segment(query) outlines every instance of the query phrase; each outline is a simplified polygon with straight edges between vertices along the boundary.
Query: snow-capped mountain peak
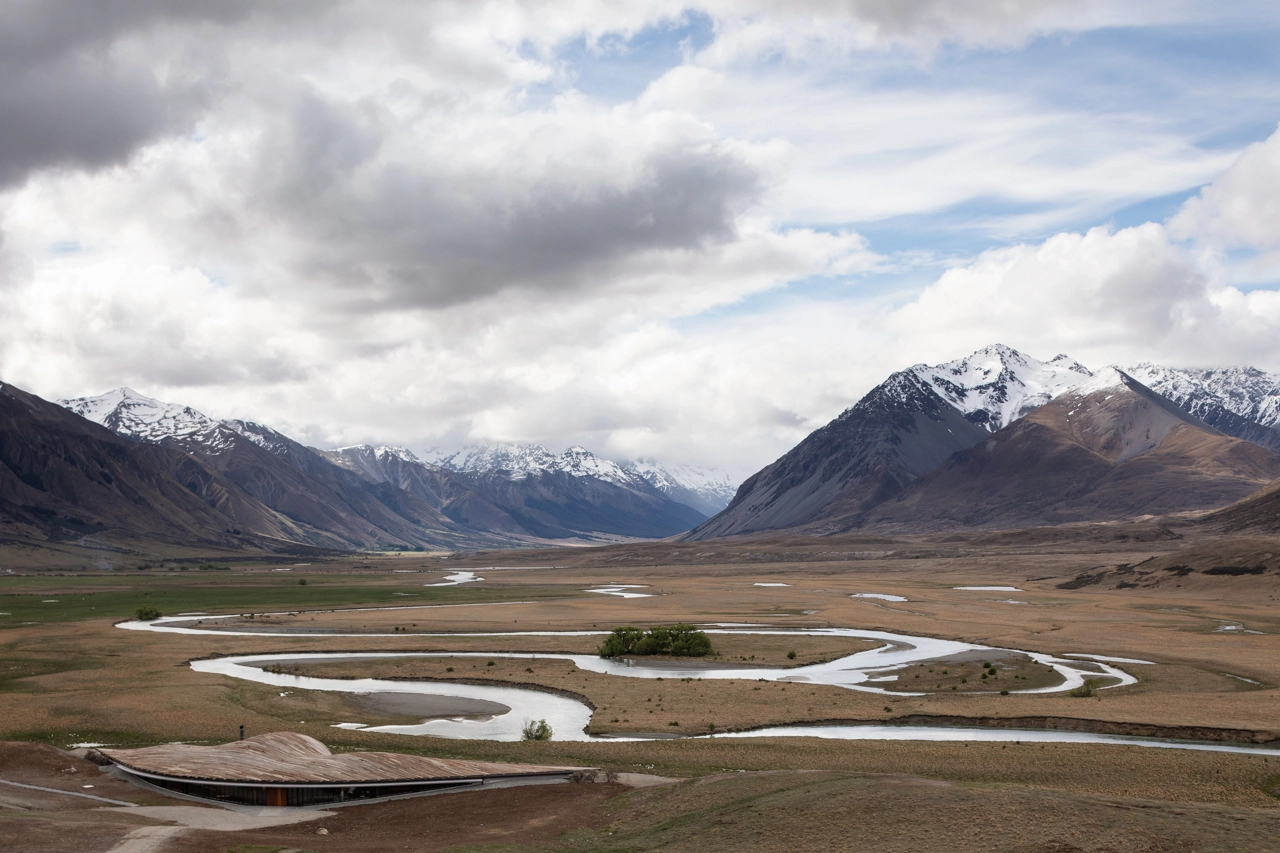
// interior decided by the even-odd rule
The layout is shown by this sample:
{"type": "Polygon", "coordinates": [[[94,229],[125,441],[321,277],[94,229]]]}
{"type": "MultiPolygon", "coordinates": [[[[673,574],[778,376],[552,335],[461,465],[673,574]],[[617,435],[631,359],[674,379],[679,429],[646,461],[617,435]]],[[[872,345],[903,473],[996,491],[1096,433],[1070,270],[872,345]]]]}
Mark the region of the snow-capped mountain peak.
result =
{"type": "Polygon", "coordinates": [[[330,459],[341,458],[343,467],[354,468],[367,477],[371,482],[382,482],[387,479],[388,462],[394,460],[428,468],[436,468],[432,463],[422,461],[405,447],[376,446],[360,444],[323,451],[324,455],[330,459]]]}
{"type": "Polygon", "coordinates": [[[929,385],[948,403],[963,413],[970,420],[994,432],[1091,377],[1088,369],[1062,354],[1047,362],[1040,361],[1002,344],[995,344],[983,348],[964,358],[938,365],[917,364],[908,370],[929,385]]]}
{"type": "Polygon", "coordinates": [[[172,438],[182,444],[194,443],[209,451],[216,453],[226,449],[232,440],[228,429],[219,422],[187,406],[165,402],[140,394],[126,386],[97,396],[60,400],[59,404],[79,415],[102,425],[119,434],[153,443],[172,438]]]}
{"type": "Polygon", "coordinates": [[[502,473],[513,479],[523,479],[530,475],[555,469],[557,457],[540,444],[521,445],[508,442],[483,445],[474,445],[455,452],[432,452],[427,455],[428,461],[446,469],[467,473],[502,473]]]}
{"type": "Polygon", "coordinates": [[[292,441],[285,436],[272,428],[255,422],[236,419],[221,420],[222,425],[228,429],[242,436],[262,448],[276,455],[280,455],[287,452],[292,441]]]}
{"type": "Polygon", "coordinates": [[[390,457],[413,463],[422,464],[421,460],[407,448],[400,446],[377,446],[374,450],[375,454],[380,458],[390,457]]]}
{"type": "Polygon", "coordinates": [[[1128,386],[1126,374],[1114,367],[1109,366],[1099,370],[1084,381],[1070,388],[1068,393],[1077,397],[1082,397],[1101,392],[1112,392],[1125,390],[1128,386]]]}
{"type": "Polygon", "coordinates": [[[532,475],[553,472],[560,472],[579,477],[591,477],[621,485],[634,484],[634,477],[614,462],[599,457],[581,446],[572,446],[559,455],[554,454],[541,444],[520,445],[513,443],[496,443],[468,447],[453,453],[428,455],[436,464],[447,469],[468,473],[500,473],[511,479],[523,479],[532,475]]]}
{"type": "Polygon", "coordinates": [[[445,469],[474,474],[497,473],[513,480],[554,472],[597,479],[626,487],[652,487],[672,499],[710,515],[721,510],[732,498],[738,485],[723,472],[686,466],[664,466],[651,459],[641,459],[618,463],[601,457],[576,444],[557,456],[540,444],[495,443],[468,447],[456,452],[435,452],[427,455],[431,461],[445,469]]]}
{"type": "Polygon", "coordinates": [[[1074,372],[1087,376],[1091,376],[1093,372],[1078,362],[1072,359],[1066,354],[1059,354],[1046,363],[1058,367],[1064,367],[1074,372]]]}
{"type": "Polygon", "coordinates": [[[1136,379],[1198,417],[1215,424],[1214,409],[1223,410],[1265,427],[1280,428],[1280,376],[1251,367],[1240,367],[1209,369],[1192,369],[1170,368],[1144,362],[1126,370],[1136,379]]]}
{"type": "Polygon", "coordinates": [[[635,476],[626,471],[616,463],[606,459],[602,459],[581,446],[572,446],[556,458],[555,469],[574,476],[588,476],[621,485],[635,483],[635,476]]]}
{"type": "Polygon", "coordinates": [[[700,468],[686,465],[664,465],[652,459],[639,458],[623,464],[626,470],[644,479],[652,486],[675,500],[690,506],[710,516],[722,510],[732,499],[736,493],[738,484],[726,473],[717,469],[700,468]]]}

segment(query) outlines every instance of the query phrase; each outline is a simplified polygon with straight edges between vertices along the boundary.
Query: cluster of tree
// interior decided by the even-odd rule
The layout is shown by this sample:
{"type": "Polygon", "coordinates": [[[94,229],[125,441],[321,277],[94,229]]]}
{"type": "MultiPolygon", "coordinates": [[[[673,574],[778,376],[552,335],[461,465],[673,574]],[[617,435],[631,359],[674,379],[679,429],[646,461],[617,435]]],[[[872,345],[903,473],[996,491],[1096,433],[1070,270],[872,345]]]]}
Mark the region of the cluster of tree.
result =
{"type": "Polygon", "coordinates": [[[658,626],[643,630],[632,627],[615,628],[598,649],[599,655],[604,658],[616,658],[626,655],[704,656],[712,653],[712,646],[707,634],[691,625],[682,623],[672,626],[658,626]]]}

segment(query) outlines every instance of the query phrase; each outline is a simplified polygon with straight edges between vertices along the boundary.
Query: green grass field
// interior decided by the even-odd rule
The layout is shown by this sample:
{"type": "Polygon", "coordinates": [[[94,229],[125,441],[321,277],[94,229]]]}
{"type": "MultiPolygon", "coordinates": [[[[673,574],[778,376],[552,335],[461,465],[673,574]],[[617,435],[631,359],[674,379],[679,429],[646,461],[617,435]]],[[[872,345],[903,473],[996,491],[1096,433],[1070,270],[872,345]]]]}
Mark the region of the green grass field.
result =
{"type": "Polygon", "coordinates": [[[166,615],[190,612],[221,614],[249,611],[294,610],[337,607],[475,603],[556,598],[569,593],[543,587],[425,587],[421,584],[400,581],[372,582],[368,576],[330,577],[313,575],[225,573],[187,571],[183,572],[138,572],[132,575],[46,578],[22,577],[0,579],[0,630],[30,625],[107,618],[115,620],[131,618],[139,607],[150,604],[166,615]]]}

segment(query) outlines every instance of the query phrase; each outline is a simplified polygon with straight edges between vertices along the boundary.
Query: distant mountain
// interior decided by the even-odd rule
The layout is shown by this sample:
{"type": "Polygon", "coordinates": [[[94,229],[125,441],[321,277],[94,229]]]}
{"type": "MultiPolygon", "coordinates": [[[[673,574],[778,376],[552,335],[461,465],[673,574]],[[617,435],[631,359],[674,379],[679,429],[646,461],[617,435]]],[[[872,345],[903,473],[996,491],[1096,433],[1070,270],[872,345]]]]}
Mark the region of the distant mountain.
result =
{"type": "Polygon", "coordinates": [[[463,476],[421,461],[406,448],[377,447],[358,445],[321,452],[324,458],[358,476],[389,505],[399,506],[401,499],[421,502],[435,508],[447,518],[470,529],[525,541],[542,535],[531,531],[503,509],[490,501],[463,476]]]}
{"type": "Polygon", "coordinates": [[[238,487],[238,492],[297,524],[291,537],[308,544],[337,548],[404,546],[433,547],[489,547],[568,538],[661,537],[683,532],[707,517],[652,485],[642,473],[626,469],[576,446],[557,456],[540,446],[494,445],[440,457],[439,464],[423,461],[405,448],[355,446],[326,452],[309,448],[268,427],[245,420],[215,420],[190,407],[163,402],[124,388],[103,395],[61,401],[62,406],[129,439],[181,449],[238,487]]]}
{"type": "Polygon", "coordinates": [[[1014,527],[1128,518],[1218,507],[1250,495],[1280,476],[1280,457],[1254,444],[1221,433],[1119,370],[1106,368],[971,448],[956,454],[893,501],[885,502],[857,521],[868,528],[926,530],[961,526],[1014,527]]]}
{"type": "MultiPolygon", "coordinates": [[[[1255,493],[1205,516],[1201,521],[1206,525],[1233,534],[1246,534],[1250,533],[1269,535],[1280,534],[1280,481],[1276,481],[1255,493]]],[[[1263,559],[1272,559],[1274,548],[1268,547],[1263,559]]]]}
{"type": "Polygon", "coordinates": [[[338,549],[405,546],[445,548],[500,545],[510,537],[455,521],[442,512],[440,504],[395,489],[370,485],[365,479],[271,428],[247,421],[216,421],[189,407],[156,400],[126,388],[99,396],[60,401],[61,405],[130,439],[182,449],[234,484],[239,492],[290,520],[296,525],[290,536],[296,542],[338,549]]]}
{"type": "Polygon", "coordinates": [[[997,344],[983,348],[968,357],[934,366],[917,364],[908,370],[927,382],[943,399],[973,422],[993,432],[1009,424],[1090,377],[1092,372],[1063,354],[1047,362],[1042,362],[1003,345],[997,344]]]}
{"type": "Polygon", "coordinates": [[[726,509],[686,536],[697,539],[809,525],[817,530],[842,529],[871,508],[895,496],[939,465],[952,454],[978,444],[992,432],[1090,377],[1089,370],[1063,356],[1044,363],[1003,345],[992,345],[962,359],[934,366],[919,364],[894,374],[829,424],[811,434],[794,449],[743,483],[726,509]]]}
{"type": "Polygon", "coordinates": [[[285,542],[303,542],[305,533],[291,520],[252,499],[227,478],[176,446],[146,443],[124,438],[97,424],[13,386],[0,384],[0,528],[8,538],[39,542],[67,541],[110,550],[143,540],[229,549],[271,548],[285,542]]]}
{"type": "Polygon", "coordinates": [[[1280,376],[1249,367],[1217,369],[1178,369],[1144,363],[1125,370],[1128,374],[1187,411],[1224,433],[1253,442],[1280,453],[1280,376]]]}
{"type": "Polygon", "coordinates": [[[624,487],[637,487],[643,481],[675,502],[692,508],[707,516],[714,515],[728,504],[736,490],[736,484],[724,472],[715,469],[676,465],[667,466],[655,460],[642,458],[618,463],[602,458],[579,446],[571,447],[558,456],[539,444],[494,443],[472,446],[456,452],[434,453],[429,457],[433,463],[450,470],[470,474],[500,474],[514,480],[551,472],[560,472],[576,477],[592,477],[624,487]]]}
{"type": "Polygon", "coordinates": [[[676,502],[692,507],[707,516],[712,516],[724,509],[732,499],[737,489],[737,483],[722,471],[683,465],[664,465],[652,459],[641,458],[623,463],[622,467],[627,471],[643,478],[652,486],[676,502]]]}
{"type": "Polygon", "coordinates": [[[120,435],[154,443],[171,441],[189,450],[198,450],[203,453],[217,453],[228,449],[234,442],[233,434],[220,423],[187,406],[167,403],[142,395],[126,386],[97,396],[57,401],[61,406],[120,435]]]}
{"type": "Polygon", "coordinates": [[[954,452],[973,446],[988,436],[988,431],[941,397],[930,383],[909,369],[895,374],[826,426],[814,432],[790,452],[743,483],[726,509],[685,536],[695,540],[760,531],[826,524],[841,527],[874,506],[894,496],[938,466],[954,452]]]}
{"type": "Polygon", "coordinates": [[[583,447],[573,446],[557,456],[540,444],[521,445],[513,443],[496,443],[469,447],[449,454],[434,454],[431,458],[434,463],[446,469],[469,474],[499,473],[513,480],[549,473],[562,473],[576,477],[590,477],[623,486],[636,484],[636,476],[613,462],[596,456],[583,447]]]}
{"type": "Polygon", "coordinates": [[[1276,476],[1276,456],[1259,448],[1280,449],[1280,377],[1249,369],[1189,371],[1142,365],[1134,371],[1153,382],[1154,390],[1129,374],[1109,368],[1096,375],[1064,354],[1044,363],[998,343],[944,365],[917,365],[894,374],[834,420],[744,483],[726,509],[685,536],[693,540],[772,530],[829,533],[864,526],[910,529],[973,525],[1041,524],[1210,508],[1242,498],[1276,476]]]}
{"type": "MultiPolygon", "coordinates": [[[[649,538],[662,537],[684,532],[706,519],[706,515],[688,503],[682,502],[670,474],[671,487],[664,489],[650,481],[644,470],[622,466],[575,445],[557,456],[539,444],[523,445],[505,443],[471,447],[454,453],[435,453],[430,458],[434,464],[463,476],[489,500],[541,537],[554,538],[590,533],[649,538]]],[[[656,475],[658,466],[649,466],[650,473],[656,475]]]]}

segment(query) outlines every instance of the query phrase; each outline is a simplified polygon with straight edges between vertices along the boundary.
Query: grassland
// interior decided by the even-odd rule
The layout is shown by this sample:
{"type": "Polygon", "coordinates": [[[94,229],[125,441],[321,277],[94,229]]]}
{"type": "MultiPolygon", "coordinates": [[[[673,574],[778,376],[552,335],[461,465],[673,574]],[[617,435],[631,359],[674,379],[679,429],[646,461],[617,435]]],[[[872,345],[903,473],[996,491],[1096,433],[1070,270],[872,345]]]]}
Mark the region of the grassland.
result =
{"type": "MultiPolygon", "coordinates": [[[[449,562],[449,568],[480,568],[484,583],[453,587],[422,586],[440,580],[440,562],[333,561],[277,573],[268,565],[235,566],[229,571],[141,571],[0,577],[0,670],[0,738],[67,745],[85,741],[140,745],[176,739],[220,743],[245,725],[250,733],[287,729],[309,733],[336,748],[393,749],[440,756],[582,764],[689,779],[683,784],[628,793],[599,803],[600,815],[551,844],[551,849],[836,849],[855,832],[862,850],[1273,850],[1265,830],[1280,821],[1280,758],[1103,746],[819,741],[810,739],[685,740],[632,743],[499,743],[401,737],[331,728],[359,710],[362,722],[405,721],[329,694],[279,690],[192,671],[186,662],[211,654],[339,650],[592,652],[599,638],[462,637],[480,631],[604,629],[688,621],[870,628],[958,639],[1025,651],[1111,655],[1155,661],[1151,666],[1125,665],[1139,683],[1084,699],[1060,695],[998,695],[1007,684],[1033,688],[1050,676],[1015,653],[994,659],[996,677],[979,660],[934,662],[908,670],[900,684],[927,681],[931,695],[887,697],[822,686],[769,683],[624,679],[577,671],[562,662],[445,658],[322,666],[324,674],[438,678],[467,677],[540,684],[586,695],[597,707],[591,731],[699,731],[818,720],[1000,720],[1262,741],[1280,736],[1274,689],[1280,682],[1280,618],[1272,576],[1220,577],[1181,589],[1058,588],[1093,567],[1135,563],[1158,552],[1127,542],[1123,548],[1001,549],[904,557],[880,556],[837,559],[725,561],[721,546],[703,562],[622,564],[607,550],[597,562],[511,558],[510,565],[557,563],[557,569],[494,569],[492,556],[449,562]],[[143,603],[167,612],[276,613],[225,624],[272,632],[268,637],[155,635],[114,628],[143,603]],[[647,584],[652,597],[626,600],[580,592],[610,582],[647,584]],[[904,596],[906,603],[850,598],[866,591],[904,596]],[[1017,593],[954,590],[963,585],[1010,585],[1017,593]],[[1178,825],[1195,843],[1179,848],[1178,825]]],[[[715,637],[718,659],[786,667],[849,653],[866,645],[838,638],[715,637]]]]}

